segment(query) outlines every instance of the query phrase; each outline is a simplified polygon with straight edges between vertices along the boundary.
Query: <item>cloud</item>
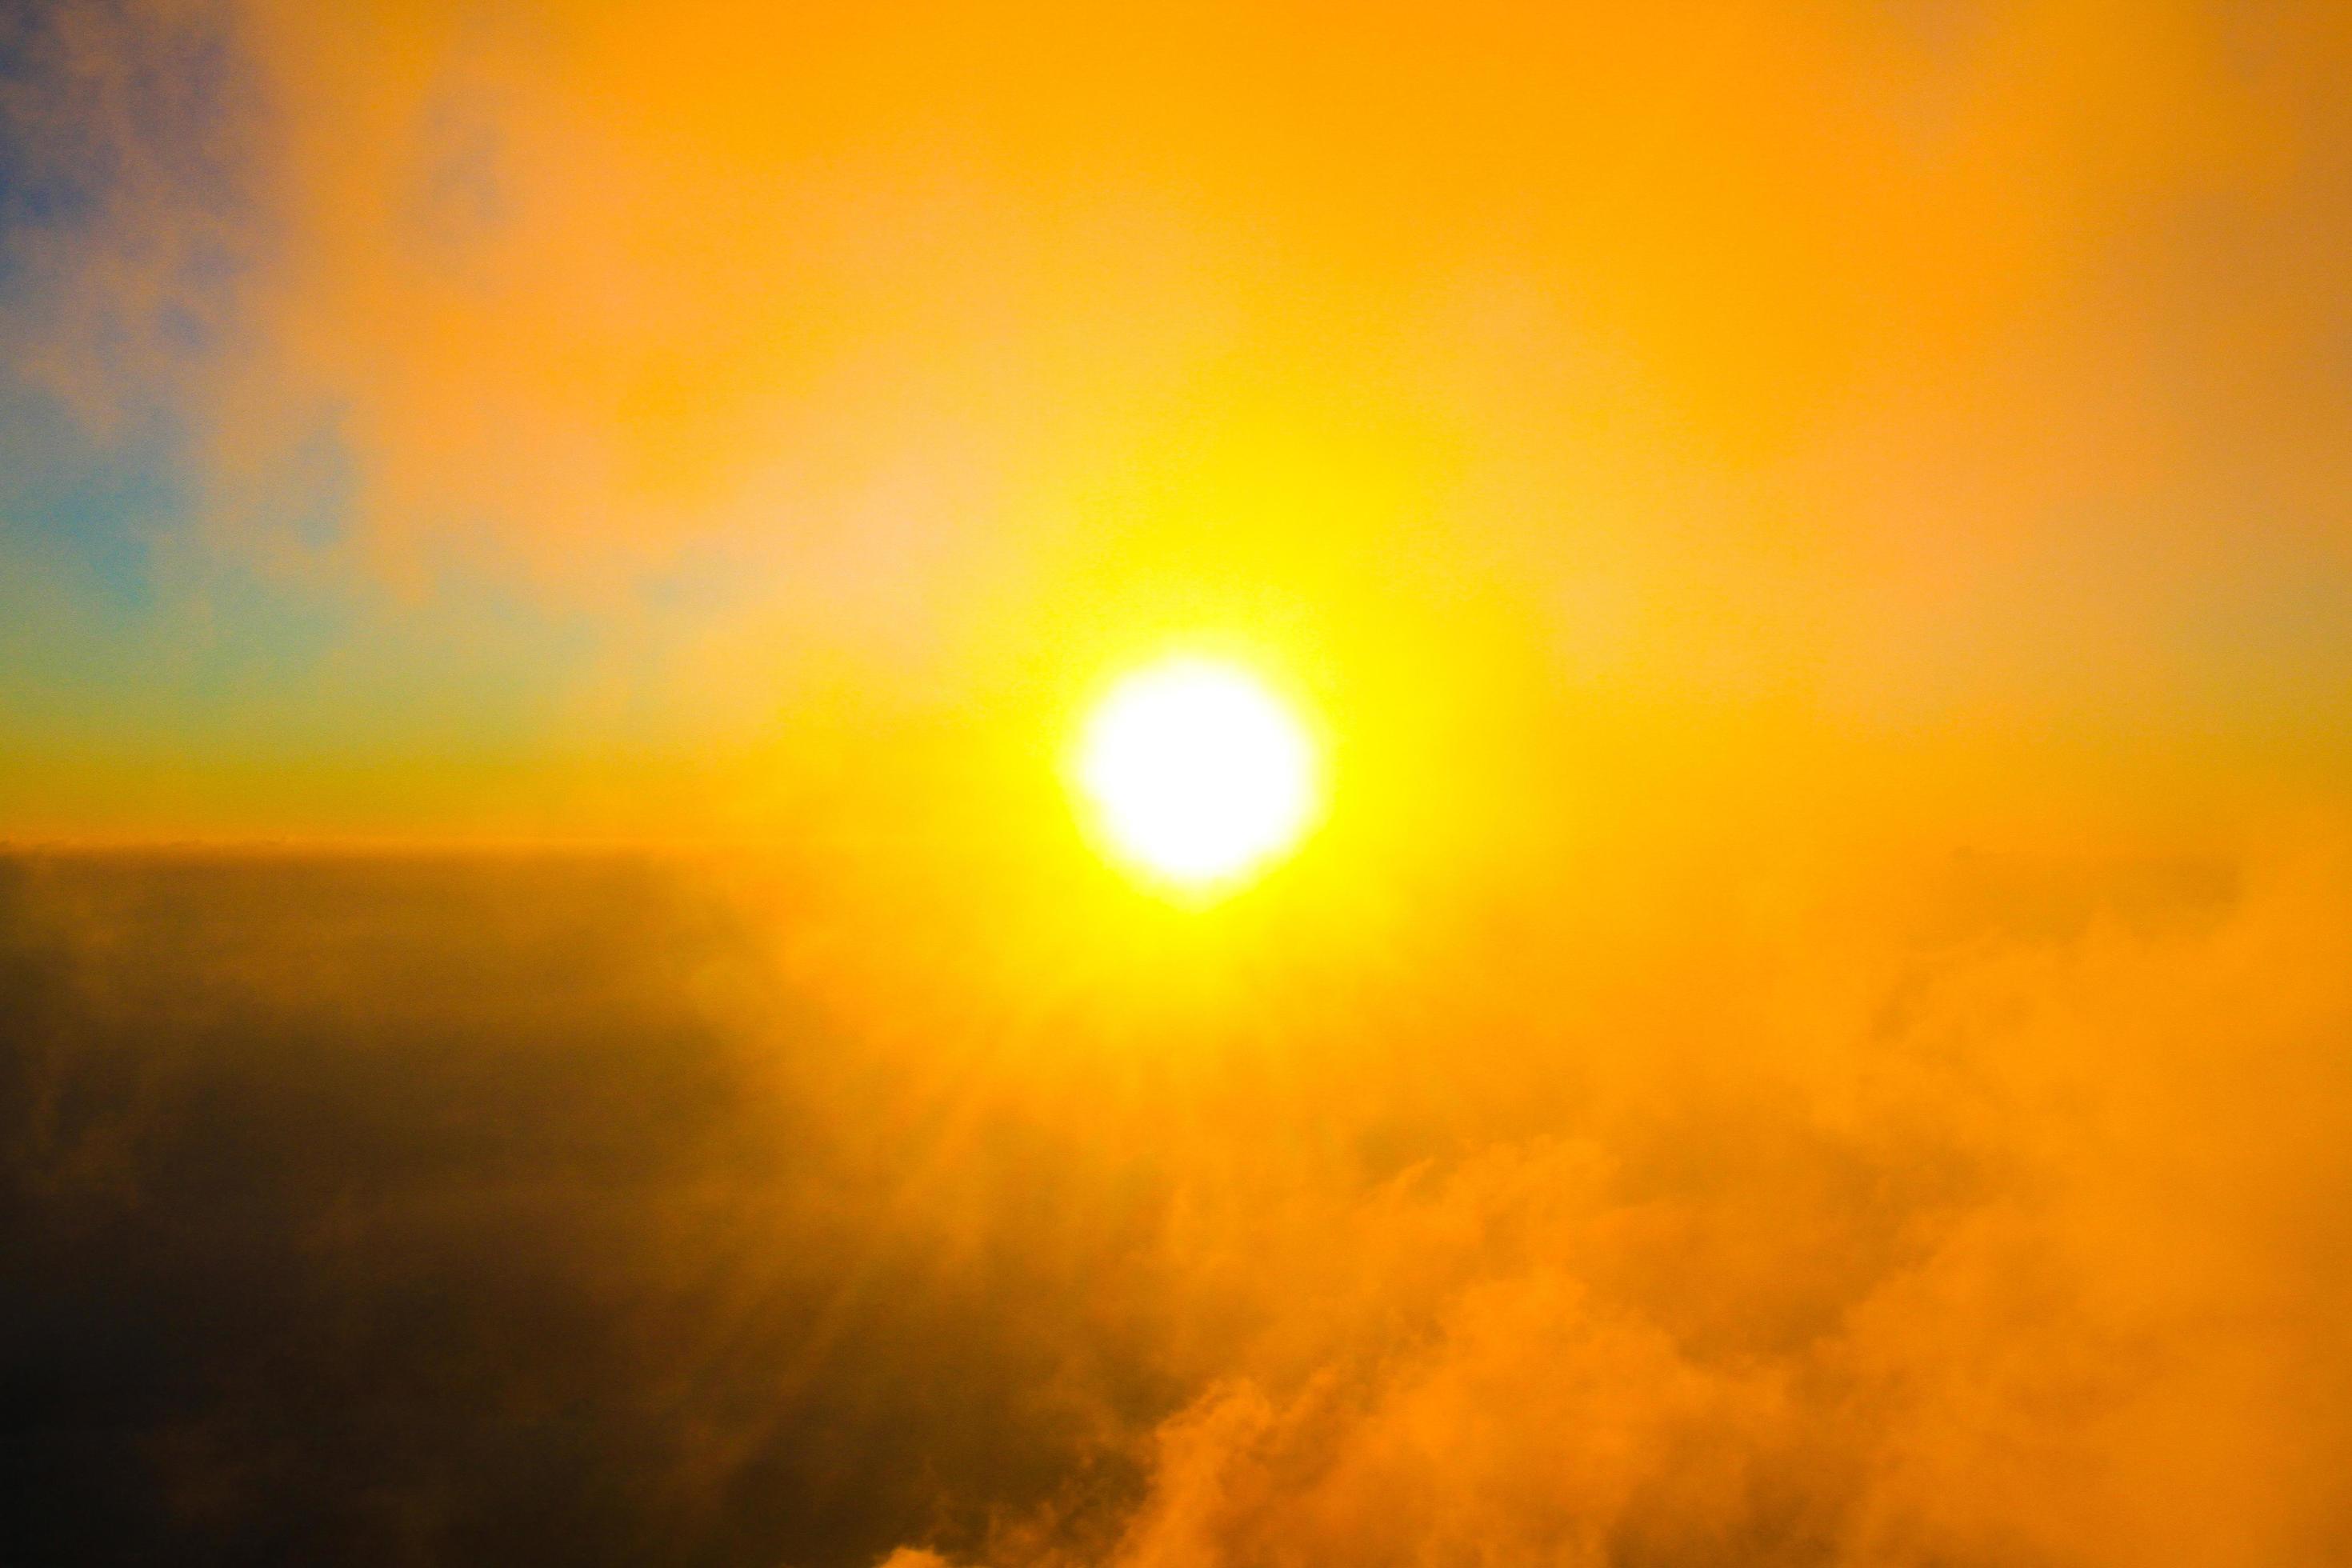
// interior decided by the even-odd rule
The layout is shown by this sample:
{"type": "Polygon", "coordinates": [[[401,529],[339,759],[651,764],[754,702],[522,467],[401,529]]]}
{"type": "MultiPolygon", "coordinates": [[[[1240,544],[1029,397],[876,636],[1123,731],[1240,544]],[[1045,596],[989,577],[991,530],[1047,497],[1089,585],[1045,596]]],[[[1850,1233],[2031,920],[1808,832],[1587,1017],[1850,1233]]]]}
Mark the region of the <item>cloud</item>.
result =
{"type": "MultiPolygon", "coordinates": [[[[1548,1076],[1581,1075],[1586,1089],[1545,1135],[1472,1139],[1390,1177],[1304,1201],[1265,1181],[1205,1232],[1171,1239],[1177,1259],[1231,1259],[1193,1275],[1195,1303],[1239,1291],[1244,1323],[1194,1397],[1150,1436],[1144,1495],[1075,1549],[1014,1533],[975,1562],[1192,1568],[1272,1563],[2257,1563],[2326,1555],[2352,1526],[2333,1476],[2352,1442],[2341,1399],[2352,1365],[2331,1305],[2345,1286],[2346,1227],[2322,1199],[2349,1174],[2336,1140],[2352,1087],[2335,1046],[2352,1010],[2340,958],[2352,921],[2326,855],[2256,869],[2242,896],[2182,889],[2149,903],[2131,866],[2011,866],[1956,940],[1832,939],[1735,985],[1745,1026],[1675,1048],[1670,1016],[1650,1004],[1558,1038],[1479,1037],[1453,1049],[1506,1060],[1530,1097],[1548,1076]],[[2056,898],[2081,911],[2054,931],[2034,907],[2056,898]]],[[[1365,1039],[1360,1071],[1398,1065],[1365,1039]]]]}
{"type": "Polygon", "coordinates": [[[2184,861],[2020,851],[1843,875],[1799,908],[1619,921],[1601,936],[1546,914],[1498,942],[1427,908],[1394,939],[1419,955],[1251,968],[1154,1020],[1138,993],[1078,1004],[946,962],[948,933],[901,910],[905,960],[878,975],[825,879],[619,861],[16,861],[5,884],[5,1194],[19,1226],[8,1295],[27,1422],[82,1424],[41,1460],[58,1507],[19,1521],[56,1558],[76,1542],[294,1540],[344,1558],[397,1539],[421,1562],[524,1546],[761,1562],[1139,1568],[1321,1562],[2263,1563],[2326,1558],[2347,1539],[2346,1147],[2352,931],[2336,842],[2315,830],[2283,849],[2184,861]]]}

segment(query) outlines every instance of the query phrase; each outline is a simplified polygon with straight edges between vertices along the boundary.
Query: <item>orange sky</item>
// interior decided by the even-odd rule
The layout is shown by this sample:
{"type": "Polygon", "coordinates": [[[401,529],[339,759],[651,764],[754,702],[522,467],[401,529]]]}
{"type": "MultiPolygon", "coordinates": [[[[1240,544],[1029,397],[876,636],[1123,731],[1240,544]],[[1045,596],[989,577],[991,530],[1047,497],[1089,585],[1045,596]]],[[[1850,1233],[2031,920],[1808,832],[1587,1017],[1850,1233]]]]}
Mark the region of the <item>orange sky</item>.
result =
{"type": "Polygon", "coordinates": [[[1007,743],[1066,722],[1050,701],[1160,637],[1251,638],[1327,681],[1341,726],[1389,724],[1379,658],[1425,673],[1462,713],[1512,712],[1536,747],[1675,775],[1696,745],[1738,770],[1948,777],[1970,766],[2122,813],[2339,786],[2352,658],[2344,492],[2345,26],[2331,7],[1957,4],[1552,7],[919,7],[249,4],[46,6],[26,15],[7,84],[8,490],[0,500],[10,619],[0,816],[16,837],[761,837],[787,800],[913,750],[1007,743]]]}

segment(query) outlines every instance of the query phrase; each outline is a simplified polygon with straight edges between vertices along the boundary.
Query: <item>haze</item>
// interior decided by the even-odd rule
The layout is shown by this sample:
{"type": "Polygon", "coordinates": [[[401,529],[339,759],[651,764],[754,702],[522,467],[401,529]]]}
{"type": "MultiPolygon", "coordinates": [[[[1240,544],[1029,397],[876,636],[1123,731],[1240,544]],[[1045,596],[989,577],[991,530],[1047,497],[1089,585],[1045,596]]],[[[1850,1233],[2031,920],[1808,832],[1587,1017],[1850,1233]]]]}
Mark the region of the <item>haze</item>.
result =
{"type": "Polygon", "coordinates": [[[2351,23],[2326,4],[949,6],[30,0],[0,16],[0,1561],[667,1563],[852,1568],[2263,1567],[2352,1560],[2352,531],[2351,23]],[[1312,742],[1312,820],[1212,898],[1171,898],[1107,845],[1068,770],[1103,693],[1171,656],[1250,672],[1312,742]]]}

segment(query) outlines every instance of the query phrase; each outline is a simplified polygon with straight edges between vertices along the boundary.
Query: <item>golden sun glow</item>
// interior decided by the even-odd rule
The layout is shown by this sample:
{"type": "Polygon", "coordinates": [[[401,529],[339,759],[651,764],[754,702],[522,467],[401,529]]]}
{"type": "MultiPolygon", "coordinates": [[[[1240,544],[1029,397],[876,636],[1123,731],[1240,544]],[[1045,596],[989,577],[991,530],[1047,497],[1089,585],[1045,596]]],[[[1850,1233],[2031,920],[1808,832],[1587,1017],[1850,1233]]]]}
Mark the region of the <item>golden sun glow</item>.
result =
{"type": "Polygon", "coordinates": [[[1188,892],[1213,890],[1237,883],[1293,846],[1310,826],[1316,811],[1319,782],[1314,744],[1299,718],[1251,673],[1230,663],[1181,656],[1141,668],[1118,681],[1091,713],[1079,742],[1075,780],[1110,851],[1134,869],[1188,892]]]}

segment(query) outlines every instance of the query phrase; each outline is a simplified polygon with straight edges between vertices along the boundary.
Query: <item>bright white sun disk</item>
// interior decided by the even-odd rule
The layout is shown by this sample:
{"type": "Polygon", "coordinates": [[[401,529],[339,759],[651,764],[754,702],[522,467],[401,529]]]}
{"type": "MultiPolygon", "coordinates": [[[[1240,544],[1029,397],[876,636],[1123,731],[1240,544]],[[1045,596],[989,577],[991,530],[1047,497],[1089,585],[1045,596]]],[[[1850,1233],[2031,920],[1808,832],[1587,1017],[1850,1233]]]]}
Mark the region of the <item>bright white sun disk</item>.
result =
{"type": "Polygon", "coordinates": [[[1144,869],[1182,887],[1203,888],[1237,879],[1291,845],[1305,831],[1315,810],[1315,751],[1302,724],[1263,684],[1237,667],[1199,658],[1178,658],[1139,670],[1118,683],[1093,713],[1081,740],[1076,777],[1115,852],[1144,869]]]}

